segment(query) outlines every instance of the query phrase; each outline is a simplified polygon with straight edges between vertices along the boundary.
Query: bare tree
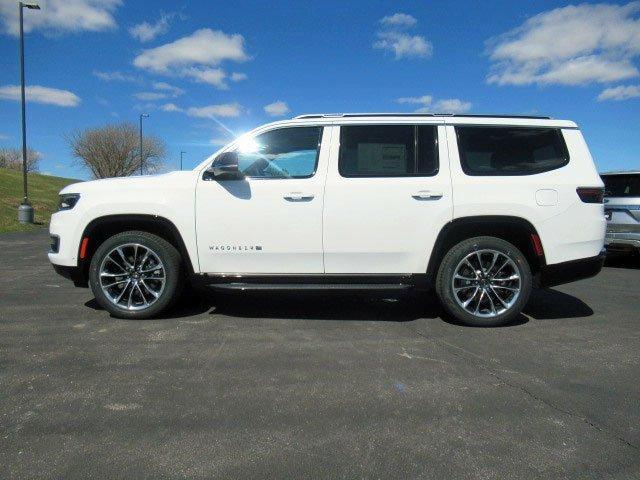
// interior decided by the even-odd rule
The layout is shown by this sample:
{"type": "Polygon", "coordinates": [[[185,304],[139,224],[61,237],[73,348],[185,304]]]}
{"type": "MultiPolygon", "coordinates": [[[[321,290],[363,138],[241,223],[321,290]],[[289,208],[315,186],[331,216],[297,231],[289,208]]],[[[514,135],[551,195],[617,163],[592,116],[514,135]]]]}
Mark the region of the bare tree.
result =
{"type": "Polygon", "coordinates": [[[147,136],[143,138],[142,156],[140,155],[139,132],[135,125],[131,123],[121,123],[75,132],[68,140],[74,155],[82,166],[86,167],[90,171],[94,178],[101,178],[129,176],[140,172],[141,162],[144,171],[148,173],[155,173],[163,166],[162,159],[165,153],[165,146],[163,141],[155,137],[147,136]]]}
{"type": "MultiPolygon", "coordinates": [[[[22,170],[23,166],[22,149],[12,148],[2,148],[0,151],[0,167],[13,169],[14,170],[22,170]]],[[[27,171],[30,172],[38,171],[41,158],[41,153],[32,149],[27,149],[27,171]]]]}

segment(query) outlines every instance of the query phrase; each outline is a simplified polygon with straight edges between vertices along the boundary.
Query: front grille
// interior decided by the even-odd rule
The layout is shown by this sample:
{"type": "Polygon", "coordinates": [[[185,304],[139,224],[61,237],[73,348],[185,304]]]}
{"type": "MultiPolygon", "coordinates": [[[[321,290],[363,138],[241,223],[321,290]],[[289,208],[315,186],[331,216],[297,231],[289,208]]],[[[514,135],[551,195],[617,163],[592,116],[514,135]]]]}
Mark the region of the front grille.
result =
{"type": "Polygon", "coordinates": [[[55,235],[50,235],[50,252],[53,253],[58,253],[59,251],[59,246],[60,240],[59,236],[55,235]]]}

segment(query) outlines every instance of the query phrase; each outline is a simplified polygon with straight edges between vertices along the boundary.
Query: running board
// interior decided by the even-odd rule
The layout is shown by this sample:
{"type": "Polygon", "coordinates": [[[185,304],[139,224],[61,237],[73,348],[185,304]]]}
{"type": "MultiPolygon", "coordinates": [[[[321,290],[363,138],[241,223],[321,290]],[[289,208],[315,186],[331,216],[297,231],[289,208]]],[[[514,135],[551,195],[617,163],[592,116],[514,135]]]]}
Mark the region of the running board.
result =
{"type": "Polygon", "coordinates": [[[253,283],[234,282],[230,283],[211,283],[206,286],[217,290],[250,291],[325,291],[329,290],[342,291],[401,291],[411,289],[414,285],[400,284],[362,283],[328,284],[330,283],[253,283]]]}

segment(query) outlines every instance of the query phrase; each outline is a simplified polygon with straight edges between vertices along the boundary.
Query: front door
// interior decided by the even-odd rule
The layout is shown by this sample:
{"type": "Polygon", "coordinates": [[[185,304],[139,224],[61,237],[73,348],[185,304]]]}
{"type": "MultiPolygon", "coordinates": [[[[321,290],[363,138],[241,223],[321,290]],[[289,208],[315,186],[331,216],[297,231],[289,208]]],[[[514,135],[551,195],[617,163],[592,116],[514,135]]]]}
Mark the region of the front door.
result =
{"type": "Polygon", "coordinates": [[[205,174],[198,181],[196,193],[196,226],[200,268],[203,273],[277,274],[310,274],[323,272],[322,227],[323,194],[326,172],[326,165],[330,141],[329,128],[323,136],[323,128],[319,126],[302,126],[276,129],[260,133],[239,143],[236,149],[239,170],[245,175],[241,180],[225,180],[207,179],[205,174]]]}
{"type": "Polygon", "coordinates": [[[340,127],[339,142],[334,139],[325,192],[324,227],[325,270],[326,274],[396,274],[425,273],[431,251],[441,227],[452,219],[452,195],[445,127],[434,124],[408,125],[377,125],[344,125],[340,127]]]}

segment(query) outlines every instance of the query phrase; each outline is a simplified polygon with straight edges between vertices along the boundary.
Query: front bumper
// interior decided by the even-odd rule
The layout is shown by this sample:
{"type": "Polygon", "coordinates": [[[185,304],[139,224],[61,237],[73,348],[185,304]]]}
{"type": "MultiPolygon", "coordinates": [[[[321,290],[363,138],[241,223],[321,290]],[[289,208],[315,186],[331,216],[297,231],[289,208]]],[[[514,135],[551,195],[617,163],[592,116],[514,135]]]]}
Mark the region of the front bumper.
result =
{"type": "Polygon", "coordinates": [[[592,277],[598,274],[602,269],[605,259],[606,251],[602,250],[598,256],[549,265],[544,266],[541,270],[539,282],[541,287],[550,287],[592,277]]]}

